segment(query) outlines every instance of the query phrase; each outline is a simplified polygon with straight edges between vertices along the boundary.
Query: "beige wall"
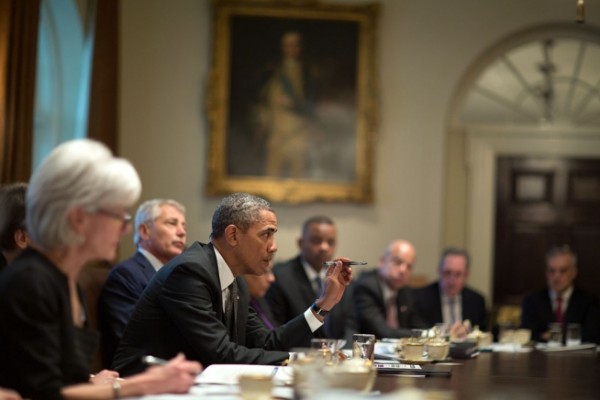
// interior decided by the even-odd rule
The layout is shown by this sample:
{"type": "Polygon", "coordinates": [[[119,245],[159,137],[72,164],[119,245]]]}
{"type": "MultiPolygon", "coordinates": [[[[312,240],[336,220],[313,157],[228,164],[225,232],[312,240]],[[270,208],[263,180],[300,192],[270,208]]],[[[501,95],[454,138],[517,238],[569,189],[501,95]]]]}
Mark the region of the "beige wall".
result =
{"type": "MultiPolygon", "coordinates": [[[[275,204],[279,219],[278,260],[296,255],[296,241],[302,221],[309,216],[318,213],[328,214],[336,220],[339,230],[339,255],[376,263],[385,244],[392,238],[403,237],[413,241],[419,254],[416,272],[434,278],[438,254],[445,244],[463,244],[464,237],[445,239],[444,232],[461,232],[444,226],[445,186],[445,140],[449,110],[461,78],[471,64],[486,50],[505,37],[528,27],[551,22],[572,22],[575,17],[575,1],[561,0],[418,0],[381,0],[378,72],[381,83],[381,121],[376,153],[375,203],[371,205],[337,204],[316,204],[297,206],[275,204]]],[[[204,196],[208,133],[203,101],[205,83],[211,60],[211,20],[208,0],[127,0],[121,2],[120,107],[120,147],[122,155],[130,159],[140,171],[144,187],[142,198],[173,197],[186,204],[189,241],[206,240],[210,231],[210,218],[218,200],[204,196]]],[[[600,22],[600,0],[588,0],[588,24],[600,22]]],[[[121,247],[121,258],[127,257],[134,249],[129,237],[121,247]]],[[[489,296],[489,286],[485,279],[476,279],[471,283],[489,296]]]]}

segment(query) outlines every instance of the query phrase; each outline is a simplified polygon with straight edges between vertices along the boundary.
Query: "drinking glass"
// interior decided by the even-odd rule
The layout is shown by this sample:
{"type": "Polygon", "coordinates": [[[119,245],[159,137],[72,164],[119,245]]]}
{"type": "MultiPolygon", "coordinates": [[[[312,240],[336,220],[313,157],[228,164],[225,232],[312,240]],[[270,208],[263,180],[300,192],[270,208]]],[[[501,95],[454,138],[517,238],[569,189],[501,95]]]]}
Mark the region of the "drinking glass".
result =
{"type": "Polygon", "coordinates": [[[576,346],[581,344],[581,325],[579,324],[573,323],[567,325],[566,338],[566,345],[569,346],[576,346]]]}
{"type": "Polygon", "coordinates": [[[316,393],[322,391],[324,387],[324,383],[322,377],[326,363],[321,352],[313,348],[291,348],[289,364],[292,368],[293,374],[293,386],[294,398],[302,399],[306,399],[314,397],[316,393]]]}
{"type": "Polygon", "coordinates": [[[447,341],[449,341],[450,337],[450,325],[446,323],[436,323],[433,328],[434,332],[434,336],[437,338],[441,338],[447,341]]]}
{"type": "Polygon", "coordinates": [[[411,329],[411,333],[410,340],[413,342],[417,342],[424,343],[427,339],[427,333],[428,331],[424,329],[411,329]]]}
{"type": "Polygon", "coordinates": [[[353,358],[358,358],[373,361],[375,352],[374,353],[375,341],[375,335],[371,334],[353,334],[353,358]]]}
{"type": "Polygon", "coordinates": [[[317,338],[313,338],[311,341],[311,348],[322,354],[323,358],[327,361],[333,361],[337,358],[333,356],[335,356],[336,352],[337,341],[334,339],[317,338]]]}
{"type": "Polygon", "coordinates": [[[548,344],[547,342],[548,347],[558,347],[562,346],[563,339],[562,324],[558,323],[551,323],[549,326],[549,333],[548,344]]]}

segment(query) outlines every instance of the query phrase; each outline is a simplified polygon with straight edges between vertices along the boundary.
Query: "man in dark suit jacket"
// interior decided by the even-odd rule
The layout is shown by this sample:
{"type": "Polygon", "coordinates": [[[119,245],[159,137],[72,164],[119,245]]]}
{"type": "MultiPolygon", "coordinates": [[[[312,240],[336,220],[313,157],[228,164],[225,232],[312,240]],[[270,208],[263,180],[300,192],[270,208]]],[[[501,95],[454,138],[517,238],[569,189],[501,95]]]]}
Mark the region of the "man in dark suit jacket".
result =
{"type": "MultiPolygon", "coordinates": [[[[274,317],[278,324],[282,324],[293,318],[307,308],[320,293],[321,286],[326,270],[323,266],[323,262],[333,260],[337,244],[337,235],[336,228],[332,219],[325,216],[314,216],[304,222],[298,244],[301,253],[296,257],[283,263],[278,264],[272,269],[276,279],[267,292],[266,299],[269,304],[274,317]]],[[[331,311],[322,329],[316,332],[317,336],[326,338],[345,339],[348,345],[351,345],[352,334],[357,333],[350,291],[346,291],[340,303],[331,311]]]]}
{"type": "Polygon", "coordinates": [[[185,207],[178,202],[170,199],[151,199],[140,205],[136,213],[134,229],[134,242],[138,249],[133,256],[114,267],[110,273],[100,295],[98,303],[99,327],[102,334],[102,352],[104,365],[108,367],[111,363],[127,323],[142,293],[150,280],[164,263],[183,252],[186,241],[185,207]]]}
{"type": "Polygon", "coordinates": [[[470,267],[470,256],[464,249],[450,247],[442,253],[438,267],[439,280],[425,287],[415,291],[415,305],[417,312],[424,321],[431,327],[438,323],[445,323],[455,335],[460,337],[466,335],[469,327],[462,324],[468,320],[472,327],[476,326],[485,331],[487,327],[485,299],[480,293],[466,286],[470,267]]]}
{"type": "Polygon", "coordinates": [[[0,271],[15,259],[20,252],[28,246],[30,239],[25,228],[25,215],[26,211],[25,202],[27,187],[27,183],[12,183],[1,186],[0,188],[0,271]]]}
{"type": "Polygon", "coordinates": [[[547,341],[549,337],[548,330],[550,323],[557,322],[563,325],[563,334],[568,324],[573,323],[581,324],[582,330],[582,342],[600,343],[600,314],[598,298],[579,289],[574,286],[574,281],[577,275],[577,256],[569,246],[564,245],[551,248],[546,255],[546,270],[547,288],[525,297],[522,305],[521,326],[532,331],[532,339],[536,341],[547,341]]]}
{"type": "Polygon", "coordinates": [[[408,241],[400,239],[391,242],[386,248],[384,254],[380,260],[379,267],[375,270],[363,272],[354,285],[353,289],[359,332],[375,334],[377,338],[398,338],[411,336],[411,329],[417,328],[422,329],[427,327],[415,312],[412,297],[412,289],[407,286],[409,282],[416,257],[414,246],[408,241]]]}
{"type": "Polygon", "coordinates": [[[342,264],[347,258],[338,258],[337,266],[328,268],[322,295],[302,314],[279,328],[268,330],[249,307],[249,296],[247,287],[240,275],[247,274],[261,275],[270,270],[277,247],[274,236],[277,229],[277,218],[269,203],[263,199],[249,194],[237,193],[224,197],[213,215],[211,239],[209,244],[194,243],[191,247],[161,268],[146,288],[128,324],[113,363],[113,367],[122,374],[129,375],[143,369],[141,358],[145,353],[167,359],[181,351],[190,359],[199,361],[206,367],[215,363],[277,364],[287,359],[291,348],[308,345],[314,331],[322,325],[325,315],[339,301],[352,278],[352,269],[342,264]]]}

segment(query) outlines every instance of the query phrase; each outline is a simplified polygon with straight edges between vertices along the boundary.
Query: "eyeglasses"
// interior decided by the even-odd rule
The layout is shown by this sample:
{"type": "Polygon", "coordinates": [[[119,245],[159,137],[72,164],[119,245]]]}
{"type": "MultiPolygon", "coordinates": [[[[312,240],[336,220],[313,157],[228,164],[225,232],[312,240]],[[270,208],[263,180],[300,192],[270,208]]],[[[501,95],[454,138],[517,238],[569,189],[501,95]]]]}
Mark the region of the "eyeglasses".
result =
{"type": "Polygon", "coordinates": [[[124,213],[122,214],[101,208],[100,208],[95,211],[95,212],[102,215],[118,220],[122,221],[122,229],[125,230],[130,225],[132,220],[132,216],[128,213],[124,213]]]}

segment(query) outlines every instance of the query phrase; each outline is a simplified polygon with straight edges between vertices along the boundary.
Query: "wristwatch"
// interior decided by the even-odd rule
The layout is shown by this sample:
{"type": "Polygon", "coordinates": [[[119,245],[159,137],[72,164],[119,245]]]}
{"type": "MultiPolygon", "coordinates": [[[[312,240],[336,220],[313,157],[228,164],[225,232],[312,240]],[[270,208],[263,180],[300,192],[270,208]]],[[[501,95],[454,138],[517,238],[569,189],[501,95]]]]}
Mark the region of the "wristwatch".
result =
{"type": "Polygon", "coordinates": [[[311,310],[315,312],[317,315],[325,317],[328,313],[330,311],[321,308],[315,303],[314,302],[311,306],[311,310]]]}

